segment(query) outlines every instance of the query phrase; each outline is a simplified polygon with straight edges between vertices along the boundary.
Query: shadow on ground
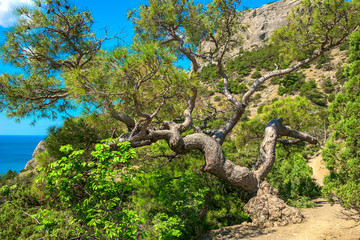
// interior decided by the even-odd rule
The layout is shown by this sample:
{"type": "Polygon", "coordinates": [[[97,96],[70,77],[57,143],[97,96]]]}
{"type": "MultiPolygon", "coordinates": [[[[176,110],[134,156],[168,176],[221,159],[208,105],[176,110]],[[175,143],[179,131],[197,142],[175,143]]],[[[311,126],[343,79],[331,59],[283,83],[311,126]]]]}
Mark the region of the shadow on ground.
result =
{"type": "Polygon", "coordinates": [[[254,237],[256,237],[269,234],[275,232],[275,230],[270,230],[266,228],[262,228],[257,226],[252,225],[252,223],[242,223],[244,224],[228,227],[223,228],[216,230],[214,230],[198,239],[199,240],[214,240],[212,239],[220,240],[241,239],[246,239],[254,237]]]}

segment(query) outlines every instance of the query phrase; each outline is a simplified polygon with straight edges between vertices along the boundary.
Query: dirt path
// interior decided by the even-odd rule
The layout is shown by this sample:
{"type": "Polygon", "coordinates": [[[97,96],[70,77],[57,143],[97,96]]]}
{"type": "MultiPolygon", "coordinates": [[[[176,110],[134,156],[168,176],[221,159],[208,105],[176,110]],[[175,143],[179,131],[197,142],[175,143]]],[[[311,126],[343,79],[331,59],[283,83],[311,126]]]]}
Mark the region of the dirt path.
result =
{"type": "Polygon", "coordinates": [[[312,176],[315,181],[319,186],[323,186],[323,180],[325,176],[329,174],[329,172],[324,163],[320,151],[316,156],[308,161],[308,165],[313,168],[313,176],[312,176]]]}
{"type": "MultiPolygon", "coordinates": [[[[211,240],[215,239],[222,240],[235,240],[240,239],[263,240],[347,240],[360,240],[360,216],[352,214],[352,212],[346,211],[338,204],[332,206],[325,200],[321,198],[312,200],[317,203],[317,207],[305,209],[302,209],[302,212],[305,217],[305,223],[289,225],[284,227],[261,228],[251,225],[251,223],[245,223],[241,225],[227,227],[213,231],[201,240],[211,240]],[[358,221],[355,221],[351,218],[355,216],[358,221]]],[[[313,158],[309,160],[309,164],[313,169],[313,177],[318,184],[322,185],[323,177],[329,173],[324,164],[320,153],[313,158]]]]}

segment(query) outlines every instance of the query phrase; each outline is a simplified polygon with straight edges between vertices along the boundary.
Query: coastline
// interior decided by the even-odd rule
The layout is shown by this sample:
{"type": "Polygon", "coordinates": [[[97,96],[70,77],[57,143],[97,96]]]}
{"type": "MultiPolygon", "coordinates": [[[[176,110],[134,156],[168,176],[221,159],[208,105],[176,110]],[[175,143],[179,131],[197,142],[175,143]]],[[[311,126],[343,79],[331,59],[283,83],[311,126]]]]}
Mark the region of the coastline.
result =
{"type": "Polygon", "coordinates": [[[16,171],[18,173],[25,168],[26,164],[33,158],[32,155],[35,149],[41,140],[45,139],[46,135],[0,135],[0,174],[4,174],[8,172],[8,170],[16,171]]]}

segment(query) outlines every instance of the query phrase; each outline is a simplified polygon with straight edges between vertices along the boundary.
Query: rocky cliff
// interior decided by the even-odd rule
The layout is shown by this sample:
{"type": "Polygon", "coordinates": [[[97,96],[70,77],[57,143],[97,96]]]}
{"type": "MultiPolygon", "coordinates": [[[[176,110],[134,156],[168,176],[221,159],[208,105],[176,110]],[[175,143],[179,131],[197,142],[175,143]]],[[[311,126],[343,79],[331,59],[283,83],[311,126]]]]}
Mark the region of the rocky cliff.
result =
{"type": "Polygon", "coordinates": [[[287,22],[287,17],[289,13],[294,7],[300,3],[300,0],[284,0],[267,4],[255,9],[249,9],[241,12],[239,16],[239,24],[243,25],[245,28],[239,32],[242,37],[244,41],[243,48],[246,49],[250,49],[254,46],[262,46],[267,39],[271,36],[276,29],[285,26],[287,22]]]}
{"type": "Polygon", "coordinates": [[[27,162],[26,167],[25,165],[24,171],[28,171],[36,168],[37,167],[37,163],[35,158],[37,154],[38,154],[44,151],[45,149],[45,143],[44,141],[40,141],[34,151],[32,155],[33,158],[27,162]]]}

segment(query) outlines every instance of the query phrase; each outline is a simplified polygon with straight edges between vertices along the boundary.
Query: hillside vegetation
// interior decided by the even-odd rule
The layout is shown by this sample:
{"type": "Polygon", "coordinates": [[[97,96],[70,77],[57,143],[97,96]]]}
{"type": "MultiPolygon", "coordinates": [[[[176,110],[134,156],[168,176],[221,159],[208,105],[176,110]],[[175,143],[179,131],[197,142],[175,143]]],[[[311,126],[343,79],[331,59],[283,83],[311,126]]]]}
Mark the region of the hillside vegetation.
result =
{"type": "Polygon", "coordinates": [[[45,142],[45,150],[35,155],[36,167],[30,167],[19,174],[10,171],[0,178],[0,239],[197,239],[213,230],[246,222],[259,222],[259,226],[285,225],[292,222],[284,212],[291,208],[302,222],[303,216],[297,209],[312,207],[317,204],[310,200],[321,195],[331,202],[338,202],[347,209],[360,210],[360,169],[359,159],[360,133],[360,62],[359,1],[323,0],[285,1],[264,6],[256,10],[237,11],[241,1],[209,1],[208,5],[196,4],[188,0],[149,0],[149,4],[129,13],[129,17],[135,24],[134,44],[128,49],[118,47],[106,51],[100,47],[106,39],[97,39],[91,28],[93,21],[90,12],[79,10],[68,1],[35,1],[35,9],[19,8],[18,13],[26,17],[20,18],[16,26],[7,33],[7,38],[2,50],[2,59],[22,69],[24,74],[2,74],[0,78],[0,110],[6,110],[9,117],[20,119],[25,117],[54,118],[78,105],[82,107],[84,115],[66,119],[62,127],[49,129],[45,142]],[[266,22],[269,31],[255,44],[241,44],[239,34],[245,36],[253,26],[239,25],[239,21],[248,24],[249,17],[274,16],[275,6],[289,11],[289,18],[281,23],[276,30],[266,22]],[[274,209],[279,205],[285,206],[282,215],[274,219],[267,211],[262,223],[243,206],[264,192],[265,181],[276,189],[269,193],[276,202],[260,202],[274,209]],[[321,152],[330,174],[325,178],[323,187],[314,182],[308,160],[321,152]],[[176,67],[175,62],[179,57],[185,57],[192,63],[190,72],[176,67]]]}

